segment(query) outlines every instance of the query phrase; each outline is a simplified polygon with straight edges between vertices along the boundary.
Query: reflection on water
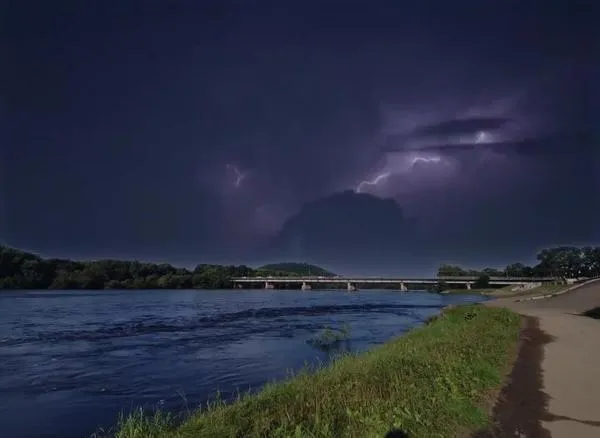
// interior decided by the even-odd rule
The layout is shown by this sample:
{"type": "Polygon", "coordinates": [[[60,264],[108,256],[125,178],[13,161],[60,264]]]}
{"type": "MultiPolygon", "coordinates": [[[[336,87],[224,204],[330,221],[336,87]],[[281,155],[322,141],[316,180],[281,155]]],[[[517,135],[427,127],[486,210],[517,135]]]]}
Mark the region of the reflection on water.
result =
{"type": "Polygon", "coordinates": [[[15,438],[86,437],[100,425],[110,426],[120,411],[141,405],[162,407],[177,410],[200,403],[219,390],[224,397],[259,386],[275,378],[284,378],[289,370],[301,368],[307,361],[314,363],[326,361],[332,351],[348,350],[360,351],[400,334],[421,323],[444,306],[452,303],[477,301],[475,296],[446,296],[425,293],[370,290],[355,294],[338,291],[202,291],[0,292],[0,421],[4,436],[15,438]],[[327,329],[337,331],[347,326],[348,336],[324,348],[313,341],[327,329]]]}

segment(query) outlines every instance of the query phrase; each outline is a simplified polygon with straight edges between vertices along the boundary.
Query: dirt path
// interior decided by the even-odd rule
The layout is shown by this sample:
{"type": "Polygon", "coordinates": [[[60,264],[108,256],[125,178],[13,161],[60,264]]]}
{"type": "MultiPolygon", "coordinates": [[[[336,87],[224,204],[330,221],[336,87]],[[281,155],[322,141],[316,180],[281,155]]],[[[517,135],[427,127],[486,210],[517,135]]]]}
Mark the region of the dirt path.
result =
{"type": "Polygon", "coordinates": [[[531,301],[517,302],[513,299],[501,299],[485,303],[491,306],[505,306],[528,317],[519,354],[511,375],[494,410],[495,427],[490,430],[477,434],[476,437],[540,437],[595,438],[600,437],[600,320],[580,315],[585,311],[600,307],[600,280],[554,298],[531,301]]]}
{"type": "Polygon", "coordinates": [[[539,324],[537,318],[527,317],[522,335],[522,344],[508,383],[503,389],[494,410],[494,426],[490,429],[476,433],[472,438],[487,438],[523,436],[528,437],[550,437],[550,432],[543,428],[540,420],[544,415],[548,397],[541,391],[542,385],[542,373],[541,366],[544,345],[551,339],[539,329],[539,324]]]}
{"type": "Polygon", "coordinates": [[[600,306],[600,280],[554,298],[516,303],[514,299],[501,299],[485,304],[493,306],[505,306],[527,316],[520,352],[510,377],[494,410],[495,427],[490,430],[477,434],[476,437],[540,437],[595,438],[600,437],[600,320],[580,315],[581,313],[600,306]]]}

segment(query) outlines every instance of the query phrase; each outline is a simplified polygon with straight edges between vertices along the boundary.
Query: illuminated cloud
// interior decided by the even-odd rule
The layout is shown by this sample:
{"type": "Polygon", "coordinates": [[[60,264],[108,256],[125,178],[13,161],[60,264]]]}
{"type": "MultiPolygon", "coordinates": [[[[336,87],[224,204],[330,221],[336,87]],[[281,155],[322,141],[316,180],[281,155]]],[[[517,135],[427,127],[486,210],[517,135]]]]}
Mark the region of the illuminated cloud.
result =
{"type": "Polygon", "coordinates": [[[485,131],[478,131],[475,137],[475,142],[476,144],[489,143],[493,141],[493,136],[485,131]]]}
{"type": "Polygon", "coordinates": [[[474,117],[475,118],[457,119],[441,122],[437,124],[422,127],[417,129],[413,132],[413,136],[419,137],[442,136],[448,136],[464,134],[468,135],[474,132],[499,130],[511,122],[509,118],[496,118],[474,117]]]}
{"type": "MultiPolygon", "coordinates": [[[[195,7],[158,7],[141,16],[104,1],[101,13],[84,5],[66,16],[50,5],[36,17],[45,22],[42,32],[31,32],[30,8],[24,6],[12,29],[15,52],[15,69],[5,163],[5,240],[13,245],[72,254],[92,253],[99,246],[119,254],[142,257],[151,246],[166,257],[186,253],[209,260],[214,253],[239,254],[253,235],[270,232],[309,203],[347,189],[392,198],[422,221],[443,221],[428,234],[461,235],[458,247],[476,229],[493,239],[512,223],[513,240],[562,238],[597,229],[598,156],[592,123],[597,118],[589,99],[595,86],[589,29],[593,15],[572,5],[547,9],[542,15],[537,0],[496,9],[479,2],[421,2],[416,6],[394,1],[368,7],[348,1],[340,15],[338,2],[302,2],[277,8],[245,2],[208,11],[195,7]],[[113,194],[110,210],[94,202],[109,192],[113,194]],[[556,133],[573,129],[577,132],[560,137],[556,133]],[[153,51],[138,50],[141,41],[153,51]]],[[[442,245],[437,235],[431,246],[442,245]]]]}
{"type": "Polygon", "coordinates": [[[235,188],[239,188],[242,182],[245,178],[247,174],[246,172],[242,172],[237,166],[228,163],[226,166],[227,171],[233,176],[233,181],[232,183],[235,188]]]}

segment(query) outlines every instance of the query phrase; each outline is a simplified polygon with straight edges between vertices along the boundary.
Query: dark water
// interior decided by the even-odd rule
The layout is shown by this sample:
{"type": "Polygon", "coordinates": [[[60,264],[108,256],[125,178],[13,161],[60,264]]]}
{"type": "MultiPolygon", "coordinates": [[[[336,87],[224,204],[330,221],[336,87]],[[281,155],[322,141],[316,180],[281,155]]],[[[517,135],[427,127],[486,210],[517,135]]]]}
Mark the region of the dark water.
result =
{"type": "Polygon", "coordinates": [[[365,291],[355,294],[339,291],[190,291],[0,292],[0,436],[8,438],[87,437],[100,426],[111,426],[120,411],[141,405],[178,409],[195,406],[219,390],[224,396],[256,387],[274,378],[285,378],[287,370],[302,368],[305,362],[326,361],[329,353],[320,351],[306,342],[319,334],[325,326],[339,327],[346,323],[351,327],[349,349],[363,350],[402,333],[419,324],[446,304],[477,301],[479,297],[441,295],[417,292],[403,293],[396,291],[365,291]]]}

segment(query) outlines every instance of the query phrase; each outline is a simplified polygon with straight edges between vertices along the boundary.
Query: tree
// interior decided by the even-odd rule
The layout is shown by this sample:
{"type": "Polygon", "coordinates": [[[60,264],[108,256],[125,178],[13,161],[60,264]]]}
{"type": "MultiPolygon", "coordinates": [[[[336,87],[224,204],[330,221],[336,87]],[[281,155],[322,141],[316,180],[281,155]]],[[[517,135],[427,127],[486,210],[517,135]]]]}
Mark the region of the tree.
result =
{"type": "Polygon", "coordinates": [[[446,264],[443,264],[439,267],[438,272],[438,277],[453,276],[465,276],[469,273],[460,267],[455,265],[446,264]]]}
{"type": "Polygon", "coordinates": [[[539,262],[538,266],[540,272],[547,276],[556,276],[572,278],[576,278],[582,276],[586,269],[589,273],[592,270],[584,268],[591,261],[590,252],[586,253],[583,249],[575,247],[558,247],[543,250],[538,254],[537,258],[539,262]]]}
{"type": "Polygon", "coordinates": [[[477,289],[485,289],[489,287],[490,279],[489,275],[483,274],[478,277],[473,286],[477,289]]]}
{"type": "Polygon", "coordinates": [[[505,276],[505,272],[501,270],[494,268],[484,268],[482,272],[484,274],[490,277],[500,277],[505,276]]]}
{"type": "MultiPolygon", "coordinates": [[[[232,277],[271,275],[294,275],[309,267],[305,264],[280,264],[272,266],[286,267],[291,270],[283,272],[275,272],[252,269],[246,266],[228,266],[201,264],[191,270],[166,264],[143,263],[136,261],[103,260],[83,262],[59,259],[43,259],[35,255],[0,245],[0,289],[168,289],[199,288],[216,289],[233,287],[232,277]]],[[[438,270],[438,277],[475,275],[480,278],[503,275],[525,277],[558,276],[572,278],[600,276],[600,247],[556,247],[542,250],[538,255],[538,264],[532,267],[517,263],[509,264],[503,272],[488,267],[482,271],[464,269],[456,265],[444,264],[438,270]]],[[[318,267],[310,266],[310,273],[319,272],[318,267]]]]}
{"type": "Polygon", "coordinates": [[[477,275],[484,274],[489,276],[528,277],[549,277],[580,278],[600,276],[600,247],[568,247],[564,246],[544,249],[537,254],[538,265],[532,266],[527,266],[521,263],[511,263],[502,271],[486,268],[481,272],[473,270],[466,270],[457,266],[449,265],[442,265],[439,269],[438,276],[466,275],[477,275]]]}
{"type": "Polygon", "coordinates": [[[524,264],[520,263],[512,263],[514,264],[509,264],[505,269],[505,275],[509,277],[526,277],[527,269],[527,268],[524,264]]]}
{"type": "MultiPolygon", "coordinates": [[[[267,275],[281,275],[272,271],[260,271],[244,266],[228,266],[201,264],[191,270],[166,264],[143,263],[135,261],[102,260],[81,262],[58,259],[43,259],[35,255],[0,245],[0,289],[142,289],[225,288],[233,288],[232,277],[267,275]]],[[[316,266],[310,266],[317,272],[327,272],[316,266]]],[[[292,264],[292,268],[299,266],[306,268],[307,264],[292,264]]],[[[288,264],[280,264],[280,266],[291,266],[288,264]]],[[[291,275],[288,271],[285,275],[291,275]]]]}

